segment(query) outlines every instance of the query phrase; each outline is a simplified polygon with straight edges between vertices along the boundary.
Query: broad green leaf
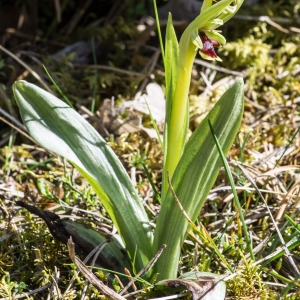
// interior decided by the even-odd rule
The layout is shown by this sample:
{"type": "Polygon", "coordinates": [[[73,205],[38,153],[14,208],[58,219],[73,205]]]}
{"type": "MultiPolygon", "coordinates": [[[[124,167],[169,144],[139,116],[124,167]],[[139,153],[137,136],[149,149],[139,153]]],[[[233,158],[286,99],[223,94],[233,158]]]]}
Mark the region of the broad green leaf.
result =
{"type": "Polygon", "coordinates": [[[96,261],[96,265],[119,273],[124,273],[124,267],[131,269],[131,265],[128,259],[126,252],[124,254],[124,245],[120,239],[120,235],[113,235],[109,237],[100,232],[96,231],[96,229],[85,226],[85,224],[80,223],[67,219],[63,219],[61,223],[65,231],[69,233],[73,237],[73,241],[77,246],[78,244],[83,251],[84,249],[84,254],[88,255],[91,251],[109,238],[110,242],[103,248],[98,256],[96,261]]]}
{"type": "MultiPolygon", "coordinates": [[[[243,111],[243,83],[242,79],[238,79],[224,94],[195,131],[187,143],[172,179],[172,185],[178,198],[189,217],[194,221],[198,218],[200,211],[213,184],[217,176],[222,163],[216,146],[208,124],[208,119],[210,120],[225,155],[227,154],[239,129],[243,111]]],[[[168,245],[159,260],[155,271],[159,273],[159,279],[169,279],[176,278],[181,246],[186,235],[188,223],[174,200],[170,191],[168,191],[166,198],[162,204],[155,231],[154,247],[157,249],[163,244],[168,245]]]]}
{"type": "Polygon", "coordinates": [[[53,95],[26,81],[18,81],[13,86],[13,91],[24,123],[29,133],[38,144],[51,151],[66,158],[76,167],[89,182],[99,197],[121,236],[131,259],[136,261],[135,269],[141,269],[152,256],[152,235],[148,218],[140,199],[126,171],[112,150],[92,126],[74,110],[53,95]]]}
{"type": "MultiPolygon", "coordinates": [[[[70,237],[72,237],[77,253],[86,257],[100,245],[101,250],[98,254],[95,261],[96,266],[120,273],[124,273],[124,267],[131,269],[131,264],[125,251],[125,247],[118,234],[109,235],[105,232],[97,230],[85,224],[74,221],[70,219],[60,218],[60,216],[47,210],[45,211],[38,208],[36,206],[30,205],[22,201],[16,201],[16,205],[23,207],[33,214],[38,216],[43,219],[53,237],[62,243],[67,244],[70,237]],[[106,246],[102,244],[106,242],[106,246]]],[[[125,279],[124,283],[128,281],[125,279]]]]}

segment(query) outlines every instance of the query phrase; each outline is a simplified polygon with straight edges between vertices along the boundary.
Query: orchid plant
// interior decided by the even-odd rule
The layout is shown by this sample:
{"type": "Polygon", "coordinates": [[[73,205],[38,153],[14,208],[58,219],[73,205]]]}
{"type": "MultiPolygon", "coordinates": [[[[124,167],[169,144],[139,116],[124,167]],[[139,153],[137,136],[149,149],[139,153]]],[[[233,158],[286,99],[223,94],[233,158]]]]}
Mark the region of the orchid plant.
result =
{"type": "MultiPolygon", "coordinates": [[[[171,177],[176,167],[183,150],[186,140],[188,121],[188,97],[192,67],[198,50],[202,58],[212,60],[221,60],[217,55],[214,48],[226,44],[226,39],[216,29],[222,25],[234,15],[242,5],[243,1],[236,1],[224,0],[213,5],[212,0],[204,1],[199,15],[195,20],[191,22],[184,32],[178,44],[170,15],[167,28],[166,49],[165,61],[167,96],[167,109],[166,122],[169,126],[165,128],[165,142],[164,146],[165,158],[165,165],[164,170],[169,172],[171,177]]],[[[164,188],[167,189],[166,181],[164,178],[164,188]]]]}
{"type": "Polygon", "coordinates": [[[233,17],[242,4],[244,0],[224,0],[214,3],[210,0],[204,0],[200,15],[186,28],[178,44],[170,14],[168,21],[165,46],[163,51],[166,85],[166,111],[163,148],[164,152],[163,177],[161,196],[161,208],[154,233],[141,200],[126,171],[113,151],[91,125],[63,101],[34,85],[23,81],[16,82],[12,87],[23,120],[30,134],[38,144],[55,153],[64,157],[74,165],[88,181],[98,195],[116,227],[122,240],[121,244],[128,254],[132,264],[132,273],[136,273],[147,264],[164,243],[167,247],[151,271],[145,277],[150,278],[151,274],[157,273],[160,280],[177,278],[181,247],[186,236],[189,224],[182,211],[176,203],[168,182],[168,178],[185,212],[193,222],[198,218],[201,209],[221,167],[221,160],[209,127],[210,122],[225,155],[229,151],[240,125],[243,111],[243,82],[240,78],[227,90],[188,140],[189,109],[188,98],[193,62],[198,51],[203,59],[220,60],[215,51],[215,47],[225,44],[225,38],[216,29],[233,17]]]}

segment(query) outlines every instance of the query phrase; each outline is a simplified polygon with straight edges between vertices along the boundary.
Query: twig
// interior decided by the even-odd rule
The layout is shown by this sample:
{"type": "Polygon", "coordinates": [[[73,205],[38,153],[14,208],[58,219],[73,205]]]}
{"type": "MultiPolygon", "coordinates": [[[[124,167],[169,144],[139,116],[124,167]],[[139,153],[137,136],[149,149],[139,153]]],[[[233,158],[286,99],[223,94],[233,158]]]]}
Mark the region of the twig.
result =
{"type": "MultiPolygon", "coordinates": [[[[130,272],[127,268],[124,268],[124,271],[126,275],[127,275],[130,282],[134,291],[136,292],[137,290],[137,288],[134,282],[134,278],[133,278],[131,273],[130,272]]],[[[123,289],[121,293],[119,294],[124,294],[127,290],[129,287],[130,286],[126,287],[128,286],[124,287],[123,288],[123,289]]]]}
{"type": "Polygon", "coordinates": [[[60,275],[59,270],[58,272],[56,265],[55,267],[55,271],[53,277],[51,274],[51,277],[53,281],[53,283],[50,290],[48,298],[51,299],[52,292],[53,294],[55,289],[56,291],[56,295],[58,299],[58,300],[62,300],[63,299],[58,285],[57,280],[58,280],[60,275]]]}
{"type": "Polygon", "coordinates": [[[75,245],[72,240],[71,236],[67,244],[70,258],[80,271],[86,279],[88,279],[91,284],[102,293],[110,299],[115,300],[125,300],[127,299],[123,297],[104,284],[95,276],[91,270],[89,270],[81,260],[75,256],[75,245]]]}
{"type": "Polygon", "coordinates": [[[52,41],[46,38],[41,38],[41,37],[37,35],[33,35],[20,32],[13,28],[8,28],[5,30],[5,34],[9,35],[13,35],[20,38],[25,39],[36,42],[46,43],[48,45],[52,45],[58,47],[65,47],[66,45],[65,43],[54,41],[54,40],[52,41]]]}
{"type": "MultiPolygon", "coordinates": [[[[0,109],[0,114],[4,115],[5,117],[9,119],[13,122],[19,127],[23,130],[26,131],[26,127],[14,117],[1,108],[0,109]]],[[[7,121],[3,119],[2,121],[6,123],[12,127],[13,125],[7,121]]]]}
{"type": "Polygon", "coordinates": [[[142,73],[131,71],[126,70],[124,69],[108,66],[103,65],[99,65],[95,66],[96,65],[80,64],[74,63],[74,66],[84,69],[84,70],[92,68],[94,69],[110,71],[118,73],[125,74],[131,76],[141,77],[145,77],[146,75],[142,73]]]}
{"type": "MultiPolygon", "coordinates": [[[[97,259],[99,255],[104,248],[110,241],[111,240],[107,240],[99,245],[90,252],[88,256],[84,259],[83,263],[86,264],[89,259],[93,256],[93,258],[90,264],[90,266],[94,266],[97,259]]],[[[81,299],[82,300],[84,300],[87,290],[89,281],[90,280],[86,279],[84,287],[82,292],[81,299]]]]}
{"type": "MultiPolygon", "coordinates": [[[[97,258],[99,254],[106,245],[108,241],[103,243],[102,243],[93,249],[86,257],[83,262],[85,264],[87,263],[90,258],[94,255],[94,258],[92,262],[91,261],[91,265],[94,265],[97,258]]],[[[76,278],[75,274],[71,279],[65,291],[65,293],[71,289],[73,283],[76,278]]]]}
{"type": "Polygon", "coordinates": [[[159,258],[166,247],[166,246],[164,243],[160,249],[159,249],[155,255],[148,263],[145,267],[141,269],[141,270],[136,276],[132,278],[128,285],[126,286],[125,287],[120,294],[121,295],[125,293],[128,289],[134,282],[137,278],[141,277],[142,275],[147,273],[153,266],[158,259],[159,258]]]}
{"type": "Polygon", "coordinates": [[[76,26],[83,16],[85,12],[91,4],[92,4],[93,0],[90,0],[83,2],[84,4],[82,7],[78,8],[78,9],[73,16],[72,20],[71,21],[68,25],[68,27],[66,33],[67,35],[71,34],[76,26]]]}
{"type": "Polygon", "coordinates": [[[294,27],[290,27],[288,30],[277,23],[291,24],[292,22],[292,20],[287,18],[271,18],[268,16],[249,16],[241,15],[237,15],[233,18],[248,21],[256,21],[265,22],[278,30],[282,32],[288,34],[292,32],[290,31],[295,31],[295,29],[294,27]]]}
{"type": "Polygon", "coordinates": [[[52,91],[43,79],[28,65],[20,59],[14,54],[5,48],[1,45],[0,46],[0,50],[1,50],[5,53],[11,57],[26,69],[41,83],[48,92],[52,93],[52,91]]]}
{"type": "Polygon", "coordinates": [[[145,67],[145,70],[148,70],[145,78],[141,84],[137,92],[136,91],[136,95],[134,99],[135,100],[136,100],[144,90],[150,79],[151,74],[152,74],[154,69],[157,64],[157,62],[159,58],[161,53],[160,50],[156,49],[156,50],[152,56],[151,60],[150,61],[150,67],[149,64],[145,67]]]}
{"type": "Polygon", "coordinates": [[[60,1],[58,0],[54,0],[55,8],[56,13],[57,23],[60,23],[62,18],[61,17],[61,8],[60,1]]]}
{"type": "Polygon", "coordinates": [[[215,71],[221,72],[226,74],[230,74],[235,76],[244,77],[248,74],[247,73],[246,71],[242,72],[235,71],[222,67],[213,64],[203,60],[197,59],[194,60],[194,61],[196,65],[200,65],[210,69],[217,70],[215,71]]]}
{"type": "Polygon", "coordinates": [[[267,20],[267,19],[271,19],[274,22],[280,23],[291,24],[292,22],[292,20],[288,18],[271,18],[268,16],[256,16],[240,15],[236,15],[232,18],[236,19],[248,21],[259,21],[263,22],[267,20]]]}

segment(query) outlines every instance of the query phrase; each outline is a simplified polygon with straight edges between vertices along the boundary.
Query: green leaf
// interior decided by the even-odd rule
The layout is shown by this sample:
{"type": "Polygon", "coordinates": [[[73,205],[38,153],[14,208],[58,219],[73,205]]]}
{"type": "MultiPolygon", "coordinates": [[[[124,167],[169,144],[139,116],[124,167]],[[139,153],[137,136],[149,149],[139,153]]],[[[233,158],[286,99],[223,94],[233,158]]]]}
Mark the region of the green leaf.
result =
{"type": "Polygon", "coordinates": [[[36,86],[25,81],[18,81],[13,86],[13,91],[24,123],[30,134],[38,144],[51,151],[66,158],[81,172],[95,190],[115,225],[122,238],[131,259],[136,261],[135,268],[139,270],[152,258],[152,234],[148,218],[141,201],[126,171],[112,150],[92,126],[74,110],[53,95],[36,86]]]}
{"type": "Polygon", "coordinates": [[[212,5],[212,0],[204,0],[201,8],[201,14],[203,12],[212,5]]]}
{"type": "MultiPolygon", "coordinates": [[[[164,140],[164,163],[166,166],[166,157],[168,153],[168,138],[170,121],[170,117],[172,110],[173,101],[175,92],[178,73],[179,46],[176,35],[174,27],[172,21],[172,17],[169,13],[166,31],[165,52],[165,70],[166,92],[166,115],[165,119],[164,140]]],[[[167,188],[165,177],[166,175],[164,171],[163,176],[162,193],[162,199],[166,193],[167,188]]],[[[164,170],[167,168],[164,165],[164,170]]]]}
{"type": "Polygon", "coordinates": [[[208,120],[211,132],[214,138],[215,143],[217,147],[226,173],[231,187],[234,198],[234,202],[240,218],[242,224],[244,235],[245,240],[247,245],[247,249],[246,249],[250,254],[250,258],[255,262],[255,258],[253,250],[252,243],[247,227],[244,216],[241,204],[240,204],[233,177],[228,163],[224,154],[222,151],[221,147],[212,127],[209,120],[208,120]]]}
{"type": "Polygon", "coordinates": [[[127,256],[124,252],[124,246],[121,240],[119,235],[106,236],[100,232],[96,231],[96,229],[88,227],[84,224],[80,223],[67,219],[62,219],[61,223],[65,230],[69,235],[73,237],[73,241],[83,249],[85,250],[84,254],[88,255],[90,253],[85,253],[91,251],[102,243],[110,239],[110,241],[101,251],[97,259],[97,263],[100,267],[120,273],[124,273],[124,267],[131,269],[131,266],[127,256]]]}
{"type": "MultiPolygon", "coordinates": [[[[173,94],[175,89],[178,70],[179,45],[178,44],[177,38],[172,21],[172,16],[169,14],[166,31],[165,54],[165,71],[166,85],[166,89],[167,107],[171,105],[171,102],[173,98],[173,94]]],[[[168,113],[167,116],[168,118],[168,113]]]]}
{"type": "Polygon", "coordinates": [[[216,41],[221,45],[222,45],[226,44],[226,40],[225,37],[215,30],[211,31],[205,31],[206,36],[212,40],[216,41]]]}
{"type": "MultiPolygon", "coordinates": [[[[85,257],[89,256],[91,252],[95,250],[95,248],[100,246],[101,250],[97,255],[95,262],[95,265],[121,274],[124,272],[124,267],[131,269],[131,264],[125,251],[125,247],[118,234],[110,235],[102,231],[88,226],[88,225],[74,221],[70,219],[61,219],[60,216],[47,210],[45,211],[37,208],[36,206],[30,205],[22,201],[16,201],[16,205],[23,207],[33,214],[38,216],[43,219],[53,237],[62,243],[67,245],[70,237],[72,237],[72,241],[78,254],[85,257]],[[102,244],[106,242],[106,246],[102,244]]],[[[128,281],[125,279],[124,283],[128,281]]],[[[99,248],[96,252],[100,250],[99,248]]]]}
{"type": "MultiPolygon", "coordinates": [[[[173,176],[172,181],[172,185],[178,198],[186,212],[193,222],[199,217],[200,211],[212,186],[214,183],[222,163],[216,146],[208,124],[209,119],[216,133],[224,154],[227,154],[238,131],[242,117],[243,109],[243,79],[238,79],[223,95],[208,115],[202,122],[192,135],[185,147],[184,151],[173,176]]],[[[159,273],[159,279],[171,279],[177,277],[177,273],[180,251],[182,244],[187,232],[188,224],[182,212],[176,204],[170,191],[168,191],[166,198],[162,204],[155,231],[154,247],[157,249],[163,244],[168,245],[159,260],[155,271],[159,273]]]]}

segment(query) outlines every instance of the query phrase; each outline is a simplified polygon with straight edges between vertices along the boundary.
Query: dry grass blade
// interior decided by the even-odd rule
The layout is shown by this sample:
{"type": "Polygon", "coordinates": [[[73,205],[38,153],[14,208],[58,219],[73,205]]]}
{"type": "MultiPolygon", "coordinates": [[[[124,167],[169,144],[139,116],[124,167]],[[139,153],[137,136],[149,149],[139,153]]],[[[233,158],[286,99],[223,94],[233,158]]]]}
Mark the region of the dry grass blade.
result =
{"type": "MultiPolygon", "coordinates": [[[[110,241],[109,238],[108,240],[102,243],[93,249],[85,258],[83,262],[83,264],[86,264],[92,257],[91,263],[88,265],[93,266],[94,266],[99,255],[104,248],[110,241]]],[[[78,275],[74,275],[71,279],[67,288],[65,292],[69,291],[71,288],[77,276],[78,275]]],[[[87,284],[86,284],[82,293],[82,299],[84,299],[85,291],[87,284]]],[[[85,281],[88,282],[88,280],[85,281]]]]}
{"type": "Polygon", "coordinates": [[[280,240],[285,251],[289,261],[295,272],[295,274],[299,275],[299,271],[296,265],[288,248],[283,238],[279,228],[265,199],[251,176],[249,176],[248,172],[238,163],[234,163],[243,173],[256,190],[259,195],[263,201],[266,207],[273,224],[274,227],[277,233],[280,240]]]}
{"type": "MultiPolygon", "coordinates": [[[[280,205],[279,210],[276,216],[275,220],[278,222],[282,217],[283,216],[286,209],[289,201],[294,197],[292,196],[297,196],[299,195],[300,179],[298,179],[293,185],[282,201],[280,205]],[[295,195],[292,194],[295,192],[295,195]]],[[[296,208],[296,205],[295,206],[296,208]]]]}
{"type": "Polygon", "coordinates": [[[127,299],[123,297],[104,284],[93,274],[91,270],[89,270],[86,266],[80,259],[75,256],[75,246],[72,240],[72,238],[71,237],[68,241],[68,249],[70,257],[73,262],[77,267],[83,275],[93,286],[110,299],[115,300],[125,300],[127,299]]]}
{"type": "Polygon", "coordinates": [[[177,196],[174,190],[170,179],[169,173],[167,170],[167,175],[168,183],[170,190],[179,208],[188,222],[191,227],[196,231],[198,231],[198,229],[197,227],[192,221],[184,209],[177,196]]]}
{"type": "Polygon", "coordinates": [[[142,270],[133,278],[131,278],[129,284],[124,288],[120,294],[124,294],[128,289],[131,285],[133,285],[136,279],[140,277],[144,274],[145,274],[151,269],[162,253],[163,251],[166,247],[165,243],[158,251],[156,254],[142,270]]]}
{"type": "Polygon", "coordinates": [[[11,123],[5,119],[1,117],[0,116],[0,121],[1,121],[7,124],[12,128],[14,129],[21,134],[31,141],[34,142],[34,140],[24,131],[11,123]]]}
{"type": "MultiPolygon", "coordinates": [[[[89,254],[84,260],[83,262],[84,264],[92,257],[93,257],[92,262],[91,260],[90,266],[94,266],[98,257],[100,253],[104,248],[110,241],[108,239],[107,241],[102,243],[98,246],[92,251],[89,254]]],[[[84,287],[82,291],[82,294],[80,299],[85,299],[89,284],[89,280],[87,279],[86,279],[84,287]]]]}
{"type": "Polygon", "coordinates": [[[50,298],[52,294],[57,296],[56,297],[60,300],[64,299],[63,298],[60,291],[59,287],[58,282],[60,276],[60,272],[57,269],[57,267],[55,267],[55,274],[51,276],[52,280],[53,280],[53,284],[51,288],[50,289],[49,294],[49,298],[50,298]]]}

